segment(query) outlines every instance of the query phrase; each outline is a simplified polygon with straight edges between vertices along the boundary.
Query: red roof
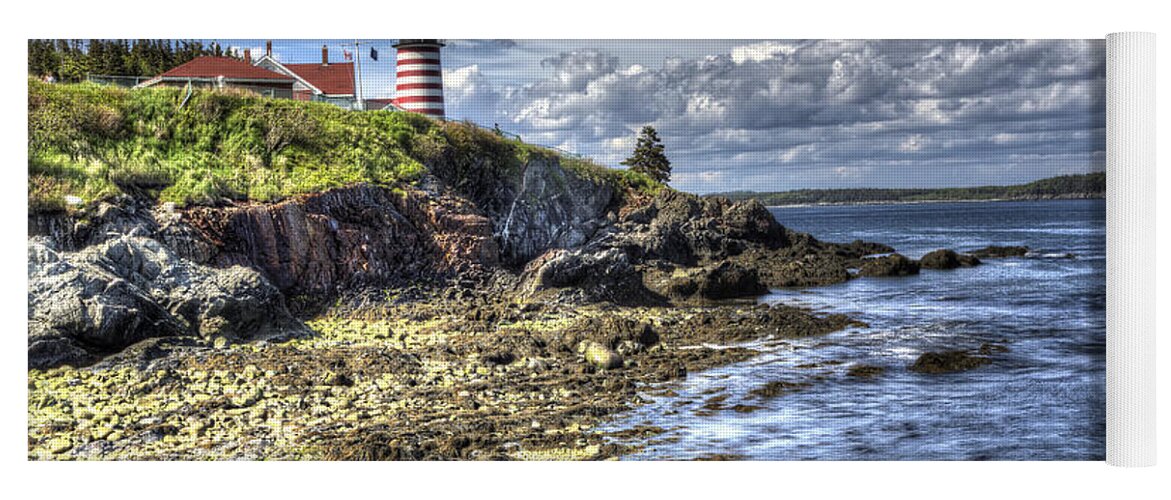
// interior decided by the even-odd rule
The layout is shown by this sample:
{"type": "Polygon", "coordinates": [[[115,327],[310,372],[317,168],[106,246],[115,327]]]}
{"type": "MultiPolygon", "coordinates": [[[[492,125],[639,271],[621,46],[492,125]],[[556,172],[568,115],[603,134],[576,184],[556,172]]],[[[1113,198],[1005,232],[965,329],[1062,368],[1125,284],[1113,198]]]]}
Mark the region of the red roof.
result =
{"type": "Polygon", "coordinates": [[[164,78],[214,78],[221,76],[230,79],[275,80],[285,82],[294,82],[292,78],[285,75],[254,66],[246,62],[236,59],[224,57],[201,56],[167,71],[160,76],[164,78]]]}
{"type": "Polygon", "coordinates": [[[318,89],[324,94],[337,95],[351,95],[355,94],[354,75],[354,68],[352,62],[332,63],[325,65],[318,63],[308,63],[282,64],[288,69],[318,89]]]}

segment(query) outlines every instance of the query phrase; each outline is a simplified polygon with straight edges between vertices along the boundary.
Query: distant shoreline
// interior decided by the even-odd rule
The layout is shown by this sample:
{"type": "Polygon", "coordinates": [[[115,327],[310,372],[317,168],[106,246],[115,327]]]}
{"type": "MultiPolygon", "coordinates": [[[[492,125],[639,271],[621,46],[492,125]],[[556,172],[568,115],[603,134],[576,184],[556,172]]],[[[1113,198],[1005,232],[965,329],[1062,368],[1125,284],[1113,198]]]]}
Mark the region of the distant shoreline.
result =
{"type": "Polygon", "coordinates": [[[1104,198],[1106,191],[1106,179],[1104,171],[1089,174],[1057,176],[1020,185],[943,188],[859,188],[807,189],[773,192],[738,191],[705,195],[724,197],[734,201],[754,199],[767,206],[864,205],[983,201],[1024,201],[1031,200],[1104,198]]]}
{"type": "Polygon", "coordinates": [[[943,199],[903,201],[899,200],[854,202],[826,202],[814,203],[774,204],[766,205],[767,208],[795,208],[837,206],[897,205],[907,205],[953,203],[1013,202],[1018,201],[1058,201],[1081,200],[1100,200],[1105,199],[1105,195],[1099,194],[1088,194],[1083,196],[1040,197],[1032,198],[1000,198],[990,199],[986,198],[974,199],[943,199]]]}

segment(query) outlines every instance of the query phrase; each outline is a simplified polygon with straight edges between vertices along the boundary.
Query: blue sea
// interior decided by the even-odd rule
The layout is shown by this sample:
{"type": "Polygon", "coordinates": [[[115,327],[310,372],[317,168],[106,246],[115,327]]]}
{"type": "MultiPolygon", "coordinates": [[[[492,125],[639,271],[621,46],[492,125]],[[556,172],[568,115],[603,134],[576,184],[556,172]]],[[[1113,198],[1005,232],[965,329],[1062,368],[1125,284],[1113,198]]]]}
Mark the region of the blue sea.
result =
{"type": "Polygon", "coordinates": [[[771,208],[779,223],[827,241],[847,242],[857,239],[886,243],[913,259],[939,247],[967,251],[991,245],[1027,245],[1033,250],[1027,258],[988,259],[979,267],[946,271],[925,270],[913,277],[858,279],[830,287],[774,291],[762,301],[805,306],[823,312],[846,313],[870,325],[818,337],[795,340],[766,340],[747,345],[762,353],[749,361],[690,375],[684,381],[644,387],[644,398],[650,400],[603,428],[610,431],[650,424],[667,430],[652,438],[625,442],[643,447],[627,459],[689,459],[721,454],[759,460],[1103,460],[1105,456],[1105,202],[1101,200],[953,203],[771,208]],[[924,351],[977,348],[986,343],[1007,346],[1008,352],[992,354],[993,363],[965,372],[930,376],[906,369],[924,351]],[[769,399],[750,396],[748,391],[774,380],[809,384],[806,388],[769,399]],[[845,375],[855,363],[885,367],[884,373],[869,379],[845,375]],[[737,404],[762,408],[745,413],[730,408],[737,404]],[[705,403],[727,395],[714,411],[705,403]]]}

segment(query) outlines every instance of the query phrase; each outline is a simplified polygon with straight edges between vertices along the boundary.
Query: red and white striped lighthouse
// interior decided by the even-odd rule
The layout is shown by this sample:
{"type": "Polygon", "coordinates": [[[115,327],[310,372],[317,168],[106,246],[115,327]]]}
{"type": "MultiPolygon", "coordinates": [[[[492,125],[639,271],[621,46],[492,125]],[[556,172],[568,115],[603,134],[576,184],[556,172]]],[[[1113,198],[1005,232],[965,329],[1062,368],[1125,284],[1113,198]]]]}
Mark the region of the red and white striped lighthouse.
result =
{"type": "Polygon", "coordinates": [[[444,115],[442,72],[439,49],[445,45],[438,40],[425,39],[411,40],[403,39],[393,46],[397,49],[396,78],[396,91],[395,102],[404,109],[442,119],[444,115]]]}

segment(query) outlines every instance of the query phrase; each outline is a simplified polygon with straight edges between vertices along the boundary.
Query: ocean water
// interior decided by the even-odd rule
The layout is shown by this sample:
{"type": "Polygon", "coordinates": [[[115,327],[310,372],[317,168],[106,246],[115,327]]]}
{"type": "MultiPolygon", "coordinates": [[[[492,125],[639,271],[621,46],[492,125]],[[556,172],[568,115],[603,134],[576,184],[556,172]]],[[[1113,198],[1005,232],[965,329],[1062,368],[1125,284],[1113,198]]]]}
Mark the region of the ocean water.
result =
{"type": "Polygon", "coordinates": [[[1027,258],[989,259],[979,267],[946,271],[924,270],[918,277],[857,279],[835,286],[795,290],[777,290],[760,300],[807,306],[819,311],[847,313],[871,325],[807,339],[762,341],[748,345],[762,354],[743,363],[689,375],[686,380],[646,387],[643,396],[650,401],[606,425],[605,431],[649,425],[667,430],[653,438],[624,441],[644,447],[627,459],[688,459],[726,453],[743,459],[790,460],[1103,460],[1105,455],[1105,202],[1101,200],[1062,201],[774,208],[771,213],[784,225],[829,241],[869,240],[885,243],[913,259],[937,248],[971,250],[989,245],[1028,245],[1033,251],[1027,258]],[[992,363],[970,371],[936,376],[906,370],[922,351],[977,348],[986,343],[1004,345],[1010,351],[992,355],[992,363]],[[748,391],[774,380],[809,384],[806,388],[771,398],[752,397],[748,391]],[[867,379],[845,375],[854,363],[884,367],[883,374],[867,379]]]}

